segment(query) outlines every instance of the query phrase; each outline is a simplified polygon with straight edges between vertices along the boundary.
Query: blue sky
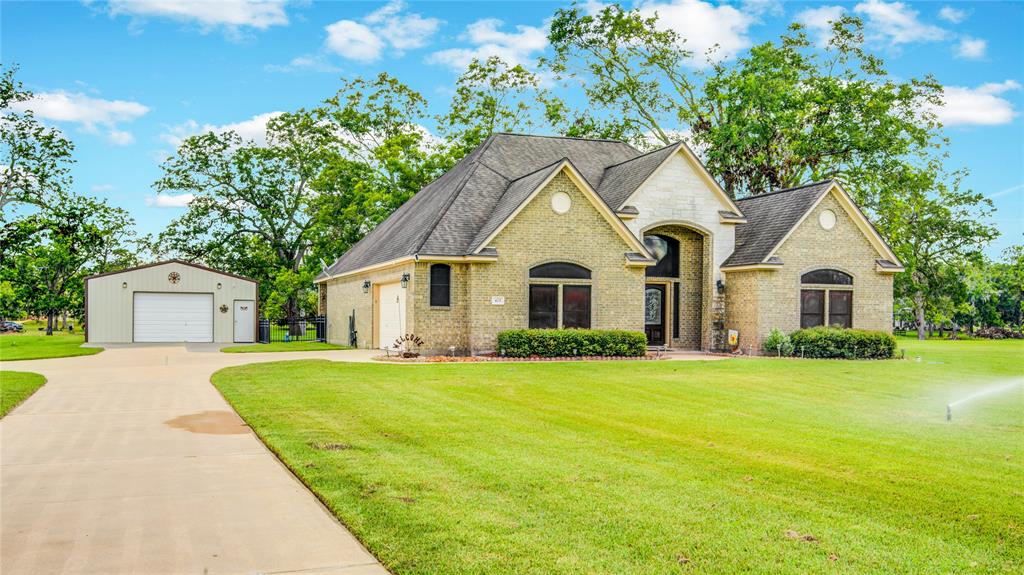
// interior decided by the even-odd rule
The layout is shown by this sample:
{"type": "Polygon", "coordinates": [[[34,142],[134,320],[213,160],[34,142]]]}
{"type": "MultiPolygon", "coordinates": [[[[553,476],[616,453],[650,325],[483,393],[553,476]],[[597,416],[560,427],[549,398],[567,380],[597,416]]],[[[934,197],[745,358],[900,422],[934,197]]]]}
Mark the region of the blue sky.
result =
{"type": "MultiPolygon", "coordinates": [[[[563,2],[339,2],[115,0],[108,2],[3,2],[0,6],[0,53],[5,64],[20,64],[20,79],[40,97],[33,106],[39,118],[62,129],[76,144],[75,185],[78,192],[105,197],[133,214],[142,233],[156,233],[183,210],[173,197],[157,198],[150,185],[160,176],[159,163],[181,138],[205,129],[233,127],[246,136],[259,137],[266,118],[274,112],[315,105],[338,90],[341,77],[389,72],[425,94],[436,114],[443,110],[458,70],[473,56],[499,55],[528,65],[547,51],[543,23],[563,2]]],[[[806,23],[812,32],[841,11],[864,17],[872,48],[887,61],[890,71],[901,79],[932,73],[947,89],[947,107],[941,111],[951,143],[949,168],[970,168],[968,186],[991,197],[998,208],[996,222],[1003,235],[988,251],[997,256],[1007,245],[1023,243],[1024,206],[1024,2],[816,2],[655,0],[637,3],[688,38],[693,49],[718,43],[724,58],[733,59],[753,44],[777,37],[794,19],[806,23]]]]}

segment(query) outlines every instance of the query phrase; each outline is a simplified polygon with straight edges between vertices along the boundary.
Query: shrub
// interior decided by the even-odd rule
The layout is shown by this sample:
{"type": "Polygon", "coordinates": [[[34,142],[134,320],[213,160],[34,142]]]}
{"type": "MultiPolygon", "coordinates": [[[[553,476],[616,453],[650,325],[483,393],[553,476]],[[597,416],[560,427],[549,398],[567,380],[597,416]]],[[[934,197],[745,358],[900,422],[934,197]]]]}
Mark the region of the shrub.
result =
{"type": "Polygon", "coordinates": [[[647,339],[643,332],[619,330],[562,329],[522,329],[502,331],[498,334],[497,343],[499,352],[510,357],[528,357],[532,356],[549,357],[597,356],[626,356],[637,357],[646,355],[647,339]]]}
{"type": "Polygon", "coordinates": [[[778,329],[773,329],[763,343],[764,350],[768,353],[776,355],[791,355],[793,351],[793,345],[789,336],[778,329]]]}
{"type": "Polygon", "coordinates": [[[798,330],[789,336],[795,354],[810,358],[876,359],[888,359],[895,356],[896,348],[896,339],[890,334],[879,331],[822,327],[824,326],[798,330]]]}
{"type": "Polygon", "coordinates": [[[978,337],[990,339],[1020,339],[1024,338],[1024,334],[1005,327],[985,327],[976,331],[974,335],[978,337]]]}

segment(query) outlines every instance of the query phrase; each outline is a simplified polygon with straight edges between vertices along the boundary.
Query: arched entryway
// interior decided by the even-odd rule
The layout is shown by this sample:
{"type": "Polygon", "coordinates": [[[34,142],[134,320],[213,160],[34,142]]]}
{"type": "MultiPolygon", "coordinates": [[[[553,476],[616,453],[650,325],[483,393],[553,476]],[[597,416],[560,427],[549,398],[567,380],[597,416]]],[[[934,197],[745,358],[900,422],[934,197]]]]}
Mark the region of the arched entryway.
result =
{"type": "Polygon", "coordinates": [[[692,350],[708,348],[710,306],[705,295],[710,295],[711,271],[711,239],[704,231],[682,224],[671,223],[654,226],[643,232],[644,243],[658,263],[647,268],[647,281],[645,291],[645,330],[650,345],[692,350]]]}

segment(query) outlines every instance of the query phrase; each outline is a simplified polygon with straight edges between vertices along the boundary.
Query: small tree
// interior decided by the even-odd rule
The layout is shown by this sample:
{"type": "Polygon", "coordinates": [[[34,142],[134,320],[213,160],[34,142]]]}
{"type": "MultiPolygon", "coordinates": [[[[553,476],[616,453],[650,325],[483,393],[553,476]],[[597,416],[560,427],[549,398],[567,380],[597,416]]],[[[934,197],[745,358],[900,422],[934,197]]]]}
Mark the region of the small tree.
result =
{"type": "Polygon", "coordinates": [[[4,279],[12,284],[28,311],[42,312],[47,318],[46,335],[52,335],[58,316],[69,312],[80,318],[82,302],[81,293],[83,279],[108,251],[115,249],[133,236],[134,222],[124,210],[110,206],[103,201],[85,197],[64,195],[33,220],[35,224],[34,242],[25,246],[10,258],[10,265],[4,268],[4,279]]]}

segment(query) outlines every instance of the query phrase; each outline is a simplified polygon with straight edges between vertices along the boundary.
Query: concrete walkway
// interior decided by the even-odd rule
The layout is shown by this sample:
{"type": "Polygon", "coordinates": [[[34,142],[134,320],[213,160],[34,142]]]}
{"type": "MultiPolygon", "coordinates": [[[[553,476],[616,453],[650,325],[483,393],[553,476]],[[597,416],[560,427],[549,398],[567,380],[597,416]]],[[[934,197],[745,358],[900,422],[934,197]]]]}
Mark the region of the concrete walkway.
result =
{"type": "Polygon", "coordinates": [[[255,362],[318,358],[346,361],[366,361],[375,353],[365,351],[247,354],[220,354],[217,346],[152,345],[111,348],[95,356],[2,363],[0,370],[39,372],[48,378],[47,385],[0,421],[0,572],[4,575],[77,573],[104,574],[137,573],[141,574],[304,573],[323,575],[376,575],[388,572],[255,437],[209,382],[210,374],[224,367],[255,362]]]}

